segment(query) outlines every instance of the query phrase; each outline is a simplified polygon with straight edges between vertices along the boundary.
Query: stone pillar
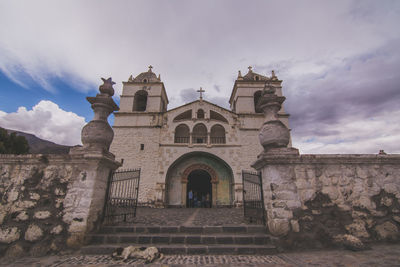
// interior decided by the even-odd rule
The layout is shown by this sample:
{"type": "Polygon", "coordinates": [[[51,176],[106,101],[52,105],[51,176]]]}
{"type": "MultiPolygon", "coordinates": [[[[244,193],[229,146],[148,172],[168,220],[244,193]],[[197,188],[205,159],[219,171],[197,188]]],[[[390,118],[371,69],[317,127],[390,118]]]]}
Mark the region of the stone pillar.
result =
{"type": "Polygon", "coordinates": [[[282,162],[290,163],[290,158],[299,157],[298,149],[288,147],[290,139],[290,134],[289,130],[279,119],[277,114],[286,97],[276,95],[274,86],[266,84],[257,106],[263,110],[265,120],[260,130],[259,136],[260,144],[264,147],[264,151],[259,155],[257,161],[251,166],[262,172],[262,181],[263,185],[264,201],[267,217],[267,225],[272,235],[279,236],[286,235],[290,230],[290,221],[293,216],[292,209],[301,206],[295,183],[295,174],[293,169],[290,164],[282,166],[282,162]],[[276,160],[280,163],[275,165],[276,160]]]}
{"type": "Polygon", "coordinates": [[[158,207],[164,207],[165,183],[156,182],[156,193],[155,206],[158,207]]]}
{"type": "Polygon", "coordinates": [[[217,207],[217,189],[218,181],[216,180],[211,180],[212,186],[212,207],[217,207]]]}
{"type": "Polygon", "coordinates": [[[186,200],[187,192],[187,185],[188,181],[187,178],[183,178],[181,181],[181,185],[182,189],[181,194],[181,202],[182,207],[186,207],[187,203],[186,202],[187,198],[186,200]]]}
{"type": "Polygon", "coordinates": [[[99,87],[100,93],[93,97],[87,97],[87,99],[92,105],[94,112],[94,119],[84,126],[82,130],[82,139],[83,147],[75,147],[70,150],[70,156],[75,159],[79,160],[83,170],[68,186],[68,190],[64,202],[65,213],[63,219],[66,223],[70,224],[67,245],[71,247],[79,247],[85,244],[85,238],[87,234],[95,229],[97,225],[101,222],[108,182],[111,172],[119,167],[121,164],[115,160],[115,156],[108,151],[113,138],[113,131],[107,120],[108,117],[113,111],[120,110],[111,97],[114,93],[112,86],[114,84],[110,78],[106,80],[102,78],[104,84],[99,87]]]}
{"type": "Polygon", "coordinates": [[[241,183],[234,183],[234,187],[233,185],[235,198],[234,201],[234,205],[237,207],[241,207],[243,204],[243,184],[241,183]]]}

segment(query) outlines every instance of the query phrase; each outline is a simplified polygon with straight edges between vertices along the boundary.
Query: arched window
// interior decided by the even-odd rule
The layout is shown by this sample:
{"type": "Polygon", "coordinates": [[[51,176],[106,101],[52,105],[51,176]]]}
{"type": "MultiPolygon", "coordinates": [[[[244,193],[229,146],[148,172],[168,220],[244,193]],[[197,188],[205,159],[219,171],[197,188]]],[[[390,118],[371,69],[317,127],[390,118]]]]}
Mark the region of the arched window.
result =
{"type": "Polygon", "coordinates": [[[255,80],[258,81],[259,81],[259,76],[255,76],[255,80]]]}
{"type": "Polygon", "coordinates": [[[184,124],[179,124],[175,129],[175,135],[174,142],[177,143],[189,143],[189,137],[190,139],[189,133],[190,131],[188,126],[184,124]]]}
{"type": "Polygon", "coordinates": [[[207,143],[207,129],[205,125],[203,124],[197,124],[193,129],[192,137],[193,139],[193,143],[207,143]]]}
{"type": "Polygon", "coordinates": [[[263,113],[261,109],[257,107],[257,104],[259,100],[261,97],[262,91],[256,91],[254,94],[254,102],[255,112],[258,113],[263,113]]]}
{"type": "Polygon", "coordinates": [[[144,90],[140,90],[135,93],[133,107],[133,111],[144,111],[146,110],[148,93],[144,90]]]}
{"type": "Polygon", "coordinates": [[[200,119],[204,119],[205,115],[204,116],[204,111],[201,109],[200,108],[197,112],[197,118],[200,119]]]}
{"type": "Polygon", "coordinates": [[[210,118],[211,120],[215,120],[223,122],[228,123],[227,119],[225,117],[218,113],[214,111],[210,110],[210,118]]]}
{"type": "Polygon", "coordinates": [[[182,120],[191,120],[192,118],[192,110],[188,110],[176,116],[173,120],[174,122],[182,120]]]}
{"type": "Polygon", "coordinates": [[[225,130],[223,126],[219,125],[215,125],[211,128],[210,137],[211,140],[210,140],[212,144],[225,144],[226,142],[225,134],[225,130]]]}

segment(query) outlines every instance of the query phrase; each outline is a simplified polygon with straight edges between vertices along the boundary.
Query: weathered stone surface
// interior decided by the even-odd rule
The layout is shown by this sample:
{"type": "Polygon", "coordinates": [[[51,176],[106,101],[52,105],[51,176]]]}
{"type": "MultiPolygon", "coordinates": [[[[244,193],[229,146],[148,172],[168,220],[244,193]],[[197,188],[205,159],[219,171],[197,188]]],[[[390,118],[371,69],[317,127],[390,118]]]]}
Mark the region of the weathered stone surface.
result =
{"type": "Polygon", "coordinates": [[[375,227],[375,230],[379,239],[384,240],[397,240],[399,237],[399,231],[396,225],[388,221],[386,223],[380,224],[375,227]]]}
{"type": "Polygon", "coordinates": [[[9,202],[13,202],[17,200],[19,195],[19,193],[17,189],[15,188],[14,188],[8,193],[7,202],[11,203],[9,202]]]}
{"type": "Polygon", "coordinates": [[[19,201],[15,203],[15,204],[11,206],[11,208],[10,212],[12,213],[26,210],[30,208],[32,208],[36,206],[36,202],[26,200],[28,201],[19,201]]]}
{"type": "Polygon", "coordinates": [[[4,256],[4,257],[9,259],[13,259],[26,256],[26,253],[21,245],[17,244],[13,244],[15,245],[10,246],[7,250],[4,256]]]}
{"type": "Polygon", "coordinates": [[[19,239],[20,237],[20,230],[16,227],[12,227],[10,228],[0,228],[0,243],[4,243],[9,244],[19,239]]]}
{"type": "Polygon", "coordinates": [[[388,207],[392,205],[393,203],[393,199],[386,196],[381,199],[381,204],[386,206],[388,207]]]}
{"type": "Polygon", "coordinates": [[[25,240],[33,242],[39,240],[43,235],[43,233],[42,229],[38,226],[34,224],[30,224],[28,228],[25,233],[25,240]]]}
{"type": "Polygon", "coordinates": [[[289,219],[293,217],[293,215],[292,211],[282,208],[274,208],[273,210],[274,218],[285,219],[289,219]]]}
{"type": "Polygon", "coordinates": [[[2,225],[7,214],[5,210],[0,210],[0,225],[2,225]]]}
{"type": "Polygon", "coordinates": [[[40,199],[40,195],[36,193],[30,193],[30,198],[31,200],[35,200],[36,201],[40,199]]]}
{"type": "Polygon", "coordinates": [[[346,234],[344,235],[338,235],[334,237],[334,242],[350,250],[357,251],[363,250],[367,249],[367,248],[363,242],[359,239],[357,237],[350,235],[346,234]]]}
{"type": "Polygon", "coordinates": [[[291,220],[290,223],[291,223],[291,227],[293,232],[298,232],[300,231],[300,227],[298,221],[299,220],[291,220]]]}
{"type": "Polygon", "coordinates": [[[16,217],[15,220],[18,221],[25,221],[29,219],[29,217],[26,211],[24,211],[20,212],[16,217]]]}
{"type": "Polygon", "coordinates": [[[55,201],[56,205],[55,203],[55,206],[57,209],[60,208],[63,203],[64,200],[60,198],[57,198],[55,201]]]}
{"type": "Polygon", "coordinates": [[[57,235],[61,233],[63,229],[62,225],[58,225],[53,228],[52,229],[50,232],[52,234],[53,234],[57,235]]]}
{"type": "Polygon", "coordinates": [[[275,236],[279,236],[286,235],[290,230],[290,228],[289,221],[285,219],[272,219],[268,221],[268,227],[271,234],[275,236]]]}
{"type": "Polygon", "coordinates": [[[64,190],[60,188],[56,188],[54,192],[56,194],[54,195],[61,196],[65,195],[65,194],[64,190]]]}
{"type": "Polygon", "coordinates": [[[350,234],[359,238],[369,238],[370,236],[365,227],[365,225],[364,221],[358,220],[351,224],[345,226],[346,229],[350,234]]]}
{"type": "Polygon", "coordinates": [[[399,223],[400,223],[400,216],[393,216],[393,220],[394,220],[399,223]]]}
{"type": "Polygon", "coordinates": [[[36,219],[46,219],[50,217],[51,215],[52,214],[48,211],[37,211],[39,212],[35,212],[34,217],[36,219]]]}

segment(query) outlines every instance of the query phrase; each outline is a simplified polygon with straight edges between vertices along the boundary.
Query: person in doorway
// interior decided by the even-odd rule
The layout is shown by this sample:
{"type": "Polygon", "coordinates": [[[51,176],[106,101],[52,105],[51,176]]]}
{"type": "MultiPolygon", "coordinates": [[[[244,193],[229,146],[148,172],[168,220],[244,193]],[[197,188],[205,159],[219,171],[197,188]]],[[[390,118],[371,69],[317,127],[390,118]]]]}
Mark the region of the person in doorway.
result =
{"type": "Polygon", "coordinates": [[[191,189],[188,193],[189,207],[190,208],[194,207],[193,206],[193,193],[191,189]]]}

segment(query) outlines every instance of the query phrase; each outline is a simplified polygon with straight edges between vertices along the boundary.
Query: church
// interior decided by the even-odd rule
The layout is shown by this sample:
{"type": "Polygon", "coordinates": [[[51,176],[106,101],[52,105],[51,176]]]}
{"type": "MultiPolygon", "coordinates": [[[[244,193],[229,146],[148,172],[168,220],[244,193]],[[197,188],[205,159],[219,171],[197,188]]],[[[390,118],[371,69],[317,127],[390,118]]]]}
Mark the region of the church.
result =
{"type": "MultiPolygon", "coordinates": [[[[168,110],[168,98],[164,84],[149,66],[149,70],[123,82],[123,90],[120,99],[120,110],[114,113],[114,138],[110,150],[123,164],[122,169],[141,169],[139,192],[139,203],[159,207],[189,207],[188,194],[190,190],[199,199],[209,198],[209,207],[234,206],[240,205],[242,201],[242,170],[252,170],[251,165],[263,149],[258,138],[260,128],[264,121],[264,114],[255,106],[266,84],[275,87],[277,96],[282,96],[282,84],[273,71],[269,77],[256,73],[249,66],[247,74],[243,75],[239,71],[229,99],[230,109],[223,108],[202,98],[204,90],[199,89],[199,99],[175,108],[168,110]]],[[[280,120],[289,129],[288,115],[282,107],[278,114],[280,120]]]]}

